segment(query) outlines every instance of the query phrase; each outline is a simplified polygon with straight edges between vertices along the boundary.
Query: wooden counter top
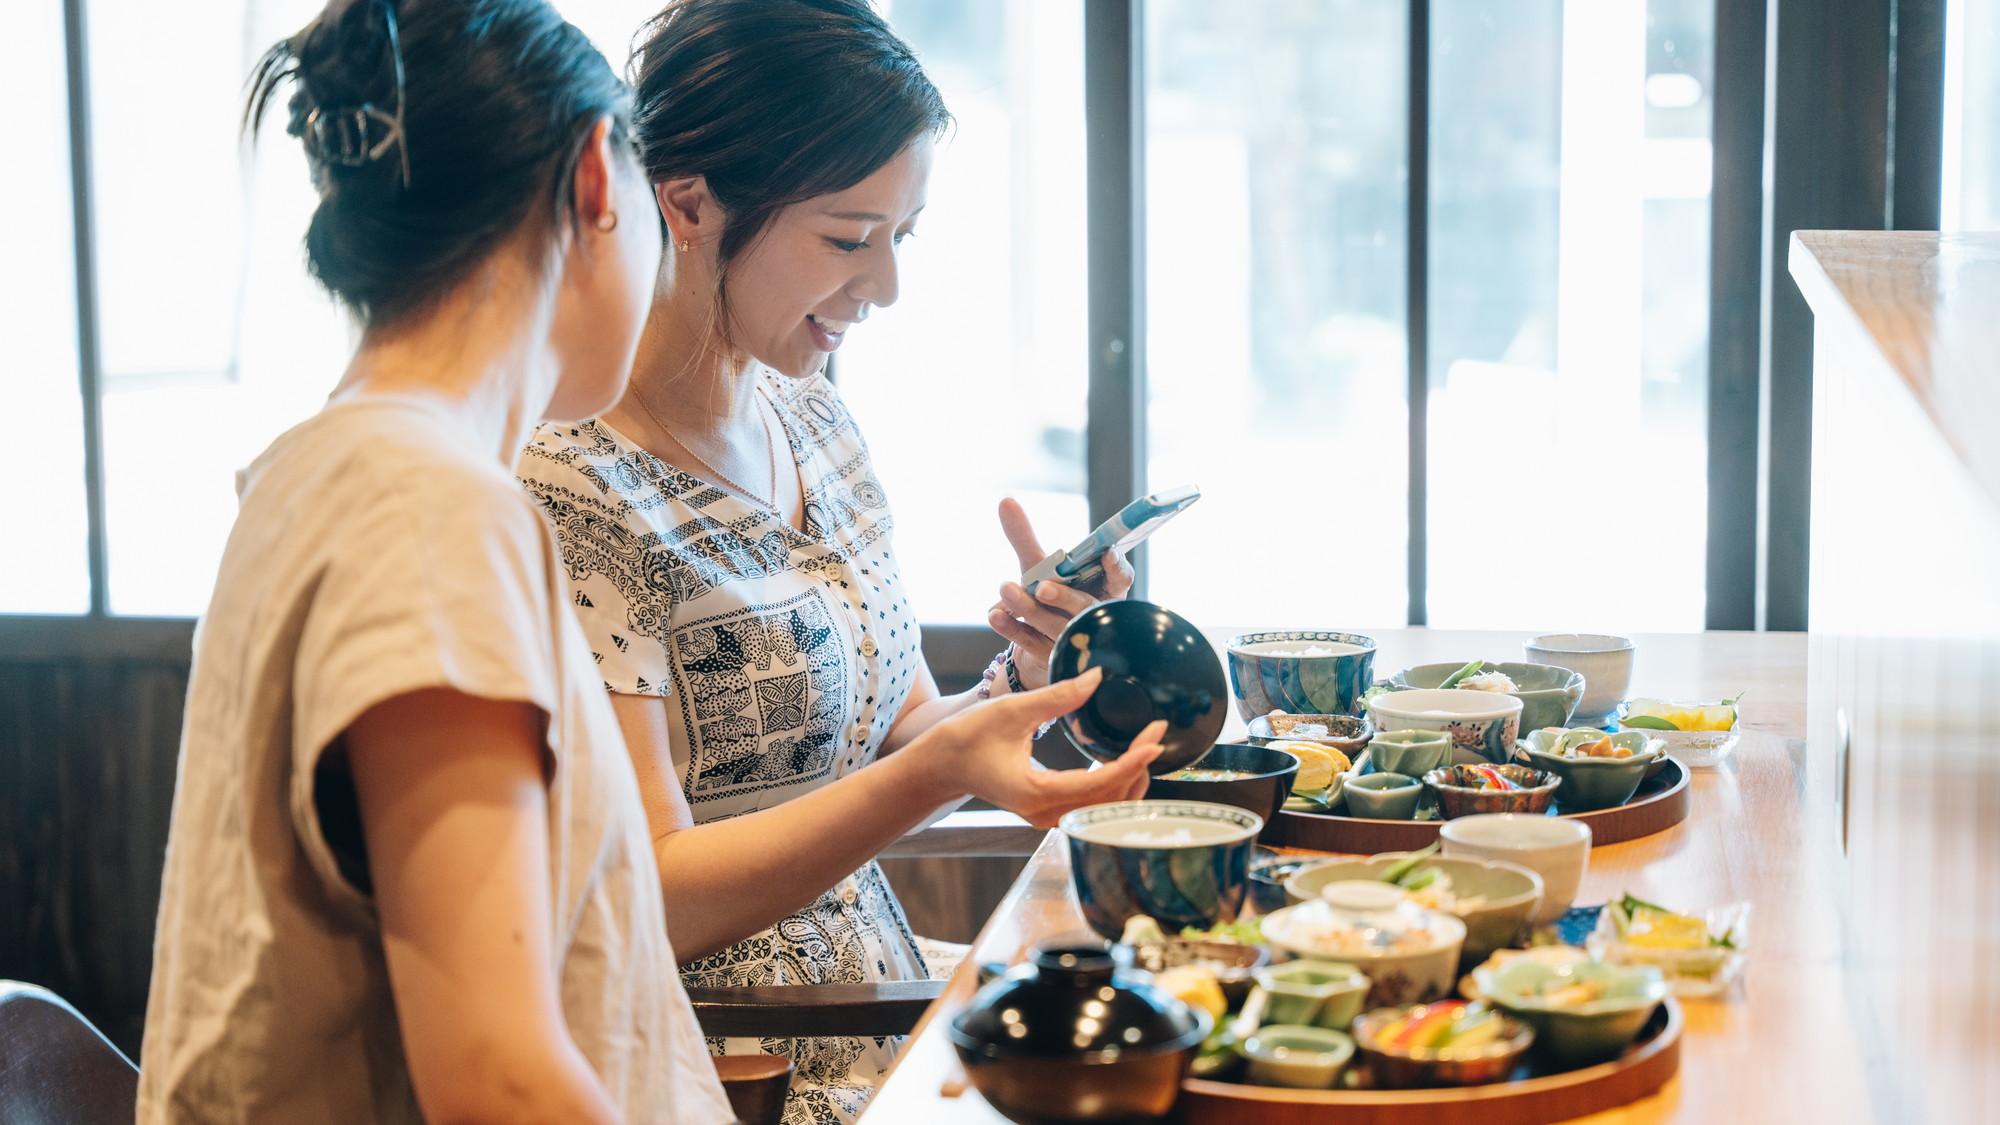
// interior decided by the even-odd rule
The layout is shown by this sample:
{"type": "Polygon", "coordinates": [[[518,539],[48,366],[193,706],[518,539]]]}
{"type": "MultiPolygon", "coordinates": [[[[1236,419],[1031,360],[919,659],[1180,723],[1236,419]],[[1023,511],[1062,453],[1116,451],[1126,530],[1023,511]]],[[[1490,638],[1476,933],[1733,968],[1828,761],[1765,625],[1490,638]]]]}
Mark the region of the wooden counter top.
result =
{"type": "Polygon", "coordinates": [[[1827,322],[1848,319],[1861,329],[1908,386],[1934,426],[1994,501],[2000,502],[2000,444],[1992,440],[1991,425],[2000,418],[2000,378],[1994,377],[2000,351],[2000,233],[1965,233],[1854,231],[1798,231],[1793,234],[1788,268],[1824,329],[1840,327],[1827,322]]]}
{"type": "MultiPolygon", "coordinates": [[[[1594,1123],[1870,1121],[1869,1100],[1841,982],[1838,929],[1800,805],[1805,646],[1800,634],[1711,634],[1639,637],[1633,692],[1673,698],[1712,698],[1746,692],[1742,738],[1735,758],[1720,769],[1695,771],[1691,816],[1684,824],[1649,838],[1595,849],[1577,902],[1602,902],[1625,891],[1694,909],[1741,899],[1754,903],[1749,968],[1726,1000],[1687,1002],[1682,1074],[1658,1093],[1617,1111],[1583,1119],[1594,1123]]],[[[972,979],[962,975],[932,1011],[864,1117],[866,1124],[995,1125],[1003,1121],[973,1091],[946,1097],[947,1085],[962,1080],[944,1026],[972,992],[972,979]]],[[[1047,934],[1083,928],[1070,899],[1066,848],[1052,832],[982,933],[970,960],[1016,961],[1025,946],[1047,934]]],[[[1424,661],[1513,657],[1524,634],[1381,629],[1377,674],[1424,661]]]]}

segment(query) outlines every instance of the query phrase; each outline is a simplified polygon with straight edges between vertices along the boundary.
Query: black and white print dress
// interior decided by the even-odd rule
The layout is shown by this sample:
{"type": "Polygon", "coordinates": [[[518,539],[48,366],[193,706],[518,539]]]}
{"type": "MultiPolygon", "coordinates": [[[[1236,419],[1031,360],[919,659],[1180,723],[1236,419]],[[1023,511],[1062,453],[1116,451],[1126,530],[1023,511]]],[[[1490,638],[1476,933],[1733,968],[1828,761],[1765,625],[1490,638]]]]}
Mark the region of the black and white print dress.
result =
{"type": "MultiPolygon", "coordinates": [[[[891,542],[892,518],[862,437],[832,386],[820,377],[794,380],[765,372],[755,382],[782,422],[803,485],[804,529],[660,460],[602,421],[545,425],[536,432],[518,466],[519,476],[556,528],[583,628],[609,691],[666,697],[673,763],[697,824],[770,808],[870,764],[907,697],[919,665],[919,631],[903,590],[891,542]]],[[[878,866],[871,862],[777,926],[682,968],[683,982],[698,986],[846,983],[926,979],[929,973],[900,907],[878,866]]],[[[785,1125],[850,1121],[857,1115],[902,1043],[899,1039],[824,1038],[804,1040],[709,1040],[714,1053],[766,1051],[791,1055],[797,1067],[785,1125]]]]}

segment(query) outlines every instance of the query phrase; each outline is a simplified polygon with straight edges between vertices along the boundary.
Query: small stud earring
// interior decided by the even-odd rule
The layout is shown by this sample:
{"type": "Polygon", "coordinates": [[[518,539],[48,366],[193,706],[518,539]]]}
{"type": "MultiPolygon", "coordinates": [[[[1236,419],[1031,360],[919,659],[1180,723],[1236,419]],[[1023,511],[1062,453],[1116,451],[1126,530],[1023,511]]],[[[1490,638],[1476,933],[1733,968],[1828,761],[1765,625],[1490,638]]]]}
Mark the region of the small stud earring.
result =
{"type": "Polygon", "coordinates": [[[677,249],[681,252],[689,252],[692,248],[692,243],[690,239],[684,238],[677,243],[677,249]]]}
{"type": "Polygon", "coordinates": [[[595,226],[598,231],[607,233],[613,231],[617,225],[618,219],[615,212],[606,211],[597,218],[595,226]]]}

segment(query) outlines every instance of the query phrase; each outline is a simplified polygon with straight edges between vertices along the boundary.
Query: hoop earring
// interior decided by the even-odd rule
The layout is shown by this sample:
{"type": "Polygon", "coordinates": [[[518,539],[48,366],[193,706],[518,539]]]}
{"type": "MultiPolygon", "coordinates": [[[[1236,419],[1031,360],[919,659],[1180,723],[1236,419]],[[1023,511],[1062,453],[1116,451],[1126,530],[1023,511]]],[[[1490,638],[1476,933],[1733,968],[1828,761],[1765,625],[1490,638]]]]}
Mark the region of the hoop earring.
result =
{"type": "Polygon", "coordinates": [[[606,211],[599,216],[595,222],[595,226],[598,231],[608,233],[616,228],[618,220],[616,213],[611,211],[606,211]]]}

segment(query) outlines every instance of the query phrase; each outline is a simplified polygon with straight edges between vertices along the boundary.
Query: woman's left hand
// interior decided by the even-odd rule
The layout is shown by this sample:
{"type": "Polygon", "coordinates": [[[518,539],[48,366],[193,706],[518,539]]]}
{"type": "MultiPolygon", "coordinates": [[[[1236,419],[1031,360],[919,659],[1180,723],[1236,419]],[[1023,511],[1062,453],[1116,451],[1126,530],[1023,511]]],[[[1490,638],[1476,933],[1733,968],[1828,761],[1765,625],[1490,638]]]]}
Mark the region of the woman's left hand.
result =
{"type": "MultiPolygon", "coordinates": [[[[1074,616],[1101,600],[1123,598],[1133,584],[1134,572],[1122,553],[1114,550],[1104,555],[1105,589],[1103,599],[1055,581],[1040,582],[1033,596],[1017,581],[1002,584],[999,602],[989,612],[989,625],[1014,645],[1014,663],[1025,688],[1040,688],[1048,684],[1048,663],[1055,639],[1074,616]]],[[[1040,544],[1023,507],[1010,497],[999,504],[1000,523],[1019,560],[1023,574],[1049,554],[1040,544]]]]}

